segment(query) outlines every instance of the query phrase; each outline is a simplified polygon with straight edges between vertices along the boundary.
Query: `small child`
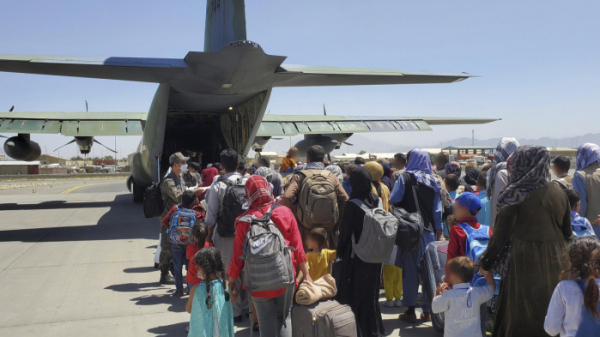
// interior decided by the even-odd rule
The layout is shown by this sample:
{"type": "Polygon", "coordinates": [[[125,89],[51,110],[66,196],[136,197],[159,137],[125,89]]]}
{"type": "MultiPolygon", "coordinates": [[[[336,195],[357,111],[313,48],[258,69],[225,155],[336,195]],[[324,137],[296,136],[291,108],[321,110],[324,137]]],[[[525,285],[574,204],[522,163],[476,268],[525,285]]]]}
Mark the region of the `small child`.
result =
{"type": "Polygon", "coordinates": [[[460,185],[460,178],[456,175],[452,174],[448,174],[444,180],[444,183],[448,192],[450,199],[455,200],[457,196],[458,192],[457,191],[460,185]]]}
{"type": "MultiPolygon", "coordinates": [[[[477,256],[473,256],[476,251],[472,249],[471,252],[467,251],[468,247],[468,235],[465,230],[469,231],[471,235],[476,234],[486,234],[491,237],[492,233],[488,226],[481,225],[475,217],[482,207],[479,197],[470,192],[463,192],[455,201],[453,212],[454,219],[456,219],[458,223],[450,228],[450,236],[447,254],[447,262],[456,257],[468,256],[473,262],[477,262],[477,256]]],[[[481,329],[481,334],[485,334],[487,315],[487,304],[483,302],[480,309],[481,329]]],[[[446,266],[446,275],[449,271],[448,266],[446,266]]]]}
{"type": "Polygon", "coordinates": [[[212,246],[206,239],[208,235],[208,228],[204,222],[199,218],[194,225],[191,234],[194,240],[194,244],[188,245],[186,251],[186,257],[189,261],[188,270],[186,278],[186,283],[188,284],[188,288],[191,289],[195,285],[199,284],[205,280],[198,277],[197,274],[197,266],[194,260],[194,257],[199,250],[203,248],[212,246]]]}
{"type": "Polygon", "coordinates": [[[567,194],[571,208],[571,222],[575,236],[596,236],[593,228],[589,221],[585,217],[581,217],[578,213],[580,209],[581,205],[581,198],[580,194],[576,191],[572,189],[564,190],[567,194]]]}
{"type": "MultiPolygon", "coordinates": [[[[479,230],[482,225],[477,220],[476,215],[481,208],[481,200],[474,194],[469,192],[465,192],[455,200],[453,211],[453,216],[459,223],[450,228],[450,237],[448,247],[447,261],[459,256],[465,256],[467,253],[467,234],[461,226],[463,224],[470,226],[473,230],[479,230]]],[[[488,228],[487,235],[492,236],[492,231],[488,228]]]]}
{"type": "Polygon", "coordinates": [[[447,263],[447,272],[445,276],[446,283],[439,284],[436,290],[431,309],[434,314],[445,312],[444,337],[477,337],[482,336],[480,312],[479,308],[492,298],[495,287],[495,283],[491,272],[479,270],[489,284],[483,287],[471,287],[469,282],[473,279],[475,265],[473,261],[466,257],[462,256],[454,258],[447,263]]]}
{"type": "MultiPolygon", "coordinates": [[[[171,244],[171,249],[173,265],[173,269],[175,276],[176,290],[173,294],[174,297],[181,297],[184,295],[183,290],[183,281],[182,270],[184,265],[188,265],[189,261],[187,259],[186,254],[187,244],[171,244]]],[[[165,216],[162,221],[162,224],[168,228],[170,225],[172,216],[175,215],[178,209],[193,209],[196,215],[196,219],[202,218],[202,213],[195,207],[196,195],[193,190],[187,190],[183,192],[181,204],[173,206],[165,216]]]]}
{"type": "Polygon", "coordinates": [[[599,290],[600,284],[600,242],[594,237],[587,236],[575,238],[569,245],[570,273],[570,280],[560,282],[555,289],[550,301],[544,324],[545,331],[552,336],[558,335],[562,337],[571,336],[600,336],[599,290]]]}
{"type": "Polygon", "coordinates": [[[401,301],[403,288],[402,287],[402,269],[396,266],[395,267],[395,262],[397,254],[397,247],[398,246],[394,245],[389,261],[383,264],[383,277],[386,302],[382,303],[387,307],[402,307],[402,303],[401,301]]]}
{"type": "Polygon", "coordinates": [[[327,233],[325,229],[321,228],[314,228],[308,233],[306,240],[306,245],[309,251],[306,253],[307,263],[309,274],[312,280],[316,280],[325,275],[330,273],[331,262],[336,259],[336,250],[326,249],[322,248],[326,245],[327,239],[327,233]]]}
{"type": "Polygon", "coordinates": [[[186,306],[186,311],[191,314],[188,337],[211,337],[215,336],[224,337],[234,337],[233,311],[228,288],[224,279],[225,275],[224,264],[219,250],[213,247],[209,247],[202,249],[195,254],[194,259],[197,266],[197,277],[206,280],[193,287],[190,293],[186,306]]]}
{"type": "Polygon", "coordinates": [[[481,208],[476,215],[478,222],[484,225],[492,227],[491,221],[490,200],[488,199],[486,194],[487,182],[487,174],[479,174],[476,185],[479,192],[478,196],[481,203],[481,208]]]}

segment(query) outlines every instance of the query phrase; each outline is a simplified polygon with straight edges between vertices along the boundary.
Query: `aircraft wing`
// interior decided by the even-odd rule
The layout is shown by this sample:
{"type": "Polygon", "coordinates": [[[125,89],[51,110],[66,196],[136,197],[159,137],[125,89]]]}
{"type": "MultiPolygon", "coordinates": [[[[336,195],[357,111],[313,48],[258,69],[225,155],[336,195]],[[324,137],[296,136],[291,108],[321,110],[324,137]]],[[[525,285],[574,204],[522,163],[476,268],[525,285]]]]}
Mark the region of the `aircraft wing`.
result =
{"type": "Polygon", "coordinates": [[[258,131],[257,136],[267,137],[270,136],[294,136],[300,134],[325,134],[346,133],[351,134],[355,133],[378,132],[423,131],[431,131],[430,125],[486,124],[500,119],[466,118],[426,117],[348,117],[329,115],[315,115],[311,116],[301,115],[270,115],[265,115],[258,131]]]}
{"type": "Polygon", "coordinates": [[[146,119],[147,113],[115,112],[4,112],[0,112],[0,133],[45,134],[61,134],[65,136],[115,136],[142,135],[146,119]]]}
{"type": "Polygon", "coordinates": [[[370,85],[409,84],[436,83],[448,83],[457,82],[476,76],[465,73],[439,73],[373,69],[329,67],[315,66],[282,65],[275,74],[276,78],[275,87],[329,86],[370,85]]]}
{"type": "Polygon", "coordinates": [[[53,56],[15,55],[0,55],[0,71],[7,72],[68,76],[90,78],[135,81],[158,83],[167,83],[177,72],[185,70],[188,66],[184,59],[149,58],[115,57],[104,58],[100,57],[53,56]]]}

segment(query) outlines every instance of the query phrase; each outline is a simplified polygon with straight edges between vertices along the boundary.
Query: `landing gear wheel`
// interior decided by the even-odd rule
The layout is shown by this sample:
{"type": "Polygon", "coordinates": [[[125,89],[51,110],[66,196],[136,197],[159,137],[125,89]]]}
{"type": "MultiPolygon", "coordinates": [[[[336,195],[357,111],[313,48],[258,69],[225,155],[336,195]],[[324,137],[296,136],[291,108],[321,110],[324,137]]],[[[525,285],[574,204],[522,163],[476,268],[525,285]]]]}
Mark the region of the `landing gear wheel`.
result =
{"type": "Polygon", "coordinates": [[[142,203],[144,199],[144,196],[145,188],[133,182],[133,199],[134,203],[142,203]]]}

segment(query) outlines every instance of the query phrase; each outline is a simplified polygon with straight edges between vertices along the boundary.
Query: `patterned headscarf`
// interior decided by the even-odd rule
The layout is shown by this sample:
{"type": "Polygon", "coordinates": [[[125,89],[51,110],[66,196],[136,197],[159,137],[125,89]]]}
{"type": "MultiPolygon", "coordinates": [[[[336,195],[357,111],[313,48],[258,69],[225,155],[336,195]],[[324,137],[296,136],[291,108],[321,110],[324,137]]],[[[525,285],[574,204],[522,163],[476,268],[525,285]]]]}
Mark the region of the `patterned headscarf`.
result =
{"type": "Polygon", "coordinates": [[[539,188],[548,184],[547,175],[549,171],[551,159],[548,151],[545,147],[533,146],[529,145],[520,147],[511,156],[507,166],[508,173],[509,173],[507,186],[500,192],[498,199],[498,209],[502,209],[503,207],[520,203],[527,199],[533,192],[539,188]]]}
{"type": "Polygon", "coordinates": [[[586,167],[594,163],[600,164],[600,148],[598,145],[591,143],[586,143],[579,146],[577,151],[576,158],[576,170],[580,171],[586,167]]]}
{"type": "Polygon", "coordinates": [[[447,164],[446,163],[445,171],[446,175],[448,175],[453,174],[459,177],[462,175],[462,170],[461,166],[458,162],[454,161],[447,164]]]}
{"type": "Polygon", "coordinates": [[[486,195],[489,200],[493,194],[495,186],[496,177],[498,172],[506,168],[506,162],[510,156],[520,145],[518,141],[514,138],[504,137],[497,145],[496,151],[492,166],[488,173],[487,179],[488,181],[486,195]]]}
{"type": "Polygon", "coordinates": [[[439,193],[441,189],[441,185],[437,179],[432,175],[432,170],[430,158],[429,154],[423,150],[417,148],[409,152],[408,157],[408,161],[406,171],[412,173],[419,182],[426,185],[431,188],[435,191],[439,193]]]}
{"type": "Polygon", "coordinates": [[[266,167],[260,167],[256,170],[255,174],[263,177],[269,182],[273,181],[272,180],[273,173],[270,168],[266,167]]]}
{"type": "Polygon", "coordinates": [[[270,204],[274,201],[269,182],[268,183],[264,177],[257,175],[252,175],[247,181],[245,185],[246,195],[246,199],[250,209],[256,209],[266,205],[270,204]]]}
{"type": "Polygon", "coordinates": [[[344,179],[343,173],[341,169],[338,165],[333,165],[333,164],[326,167],[324,168],[327,170],[332,172],[332,174],[336,176],[341,183],[344,179]]]}

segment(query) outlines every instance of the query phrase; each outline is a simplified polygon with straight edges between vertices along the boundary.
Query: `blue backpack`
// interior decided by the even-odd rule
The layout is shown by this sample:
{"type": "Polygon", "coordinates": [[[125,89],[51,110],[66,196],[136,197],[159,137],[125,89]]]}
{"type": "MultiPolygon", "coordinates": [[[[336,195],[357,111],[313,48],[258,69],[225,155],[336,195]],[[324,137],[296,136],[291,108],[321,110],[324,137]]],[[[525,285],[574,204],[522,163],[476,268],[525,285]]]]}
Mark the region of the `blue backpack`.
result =
{"type": "Polygon", "coordinates": [[[193,243],[193,239],[191,235],[191,231],[193,226],[196,221],[196,214],[194,210],[185,208],[181,208],[177,205],[177,210],[173,214],[170,221],[170,225],[167,231],[167,239],[169,243],[176,244],[188,244],[193,243]]]}
{"type": "Polygon", "coordinates": [[[480,225],[480,229],[475,229],[470,226],[466,223],[459,223],[459,225],[467,235],[467,239],[465,252],[465,256],[476,262],[482,254],[487,248],[490,239],[489,232],[489,227],[485,225],[480,225]]]}
{"type": "MultiPolygon", "coordinates": [[[[489,232],[489,226],[481,225],[479,229],[475,229],[465,223],[460,223],[459,225],[467,235],[467,239],[465,253],[464,255],[476,263],[480,257],[487,248],[490,239],[489,232]]],[[[476,287],[482,287],[487,285],[487,282],[483,276],[477,271],[473,277],[471,282],[471,286],[476,287]]],[[[495,294],[497,295],[500,281],[499,277],[495,275],[494,278],[496,282],[496,289],[495,294]]]]}

